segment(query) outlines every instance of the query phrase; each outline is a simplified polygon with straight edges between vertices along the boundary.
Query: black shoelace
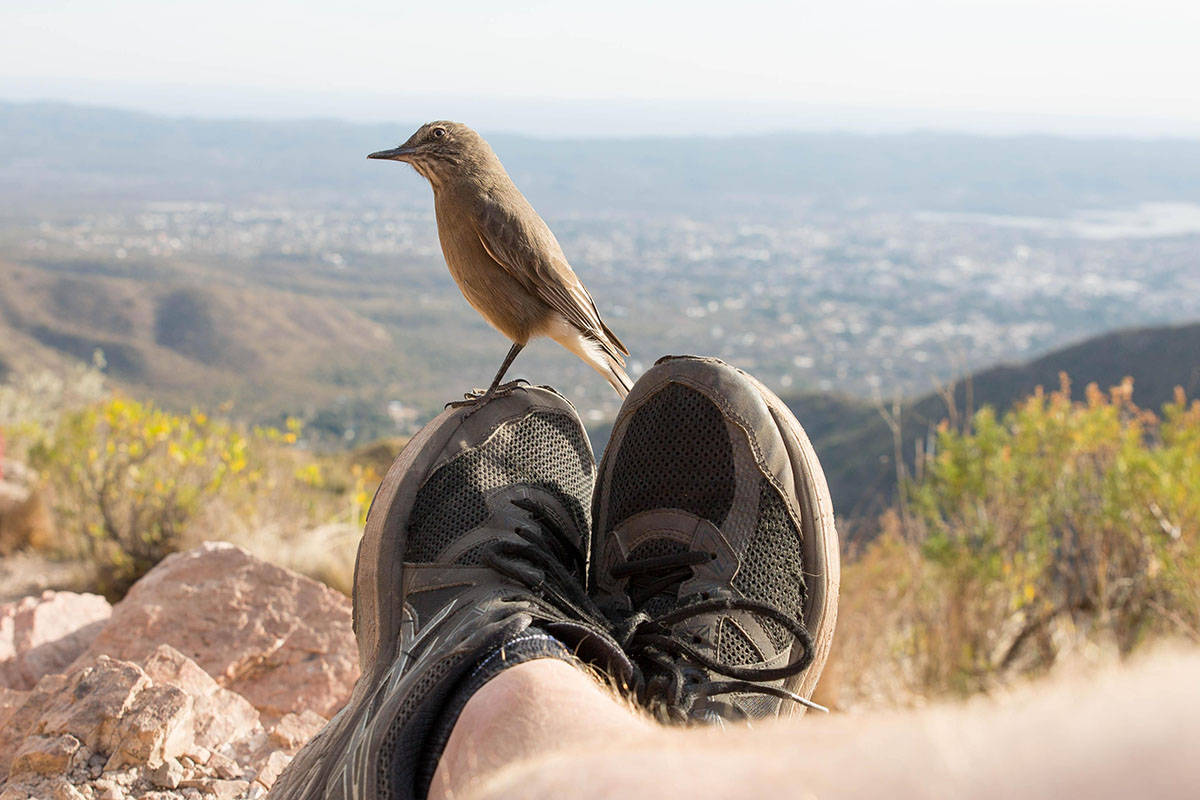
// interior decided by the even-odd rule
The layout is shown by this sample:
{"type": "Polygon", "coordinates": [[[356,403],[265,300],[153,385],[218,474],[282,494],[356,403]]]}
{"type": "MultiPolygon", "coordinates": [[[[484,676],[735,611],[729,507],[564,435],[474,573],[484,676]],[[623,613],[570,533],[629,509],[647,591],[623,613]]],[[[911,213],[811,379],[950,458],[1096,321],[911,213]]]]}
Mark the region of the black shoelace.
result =
{"type": "Polygon", "coordinates": [[[802,673],[813,659],[813,641],[803,623],[770,604],[745,598],[723,597],[714,598],[704,593],[661,615],[652,616],[642,609],[651,598],[691,577],[695,566],[710,559],[711,555],[694,551],[640,559],[616,566],[610,573],[614,579],[628,578],[637,611],[616,625],[615,637],[626,652],[640,668],[644,676],[642,685],[636,688],[641,702],[659,716],[682,722],[688,720],[688,711],[697,700],[736,693],[756,693],[794,702],[822,711],[827,709],[791,691],[766,684],[802,673]],[[673,631],[673,626],[690,618],[705,614],[738,611],[748,612],[777,623],[801,645],[799,655],[780,667],[756,667],[720,663],[696,648],[707,643],[697,635],[688,641],[673,631]],[[704,670],[727,680],[710,680],[704,670]]]}
{"type": "Polygon", "coordinates": [[[530,520],[514,527],[513,532],[523,541],[499,540],[487,546],[482,556],[483,562],[500,573],[526,587],[531,593],[550,604],[571,619],[584,623],[600,632],[608,632],[608,620],[587,594],[580,577],[586,573],[586,557],[553,517],[533,500],[517,499],[511,503],[528,514],[530,520]]]}
{"type": "MultiPolygon", "coordinates": [[[[793,692],[765,684],[800,673],[813,661],[812,638],[803,624],[770,604],[743,598],[711,598],[704,594],[672,611],[654,617],[640,610],[615,624],[588,596],[578,577],[586,571],[586,557],[556,521],[532,500],[514,500],[512,504],[528,513],[530,522],[513,527],[513,531],[522,541],[500,540],[488,546],[482,557],[484,563],[523,586],[567,616],[599,631],[609,632],[638,669],[632,677],[632,689],[644,706],[658,715],[676,721],[687,721],[685,699],[695,700],[735,693],[758,693],[798,703],[823,711],[827,709],[793,692]],[[724,664],[714,660],[692,646],[704,644],[703,640],[684,641],[671,627],[696,615],[745,610],[780,624],[801,646],[800,655],[781,667],[769,668],[724,664]],[[727,680],[705,680],[704,669],[727,680]]],[[[644,601],[692,576],[694,566],[710,558],[708,554],[686,551],[675,554],[632,561],[614,568],[614,577],[644,576],[649,580],[639,585],[639,599],[644,601]]]]}

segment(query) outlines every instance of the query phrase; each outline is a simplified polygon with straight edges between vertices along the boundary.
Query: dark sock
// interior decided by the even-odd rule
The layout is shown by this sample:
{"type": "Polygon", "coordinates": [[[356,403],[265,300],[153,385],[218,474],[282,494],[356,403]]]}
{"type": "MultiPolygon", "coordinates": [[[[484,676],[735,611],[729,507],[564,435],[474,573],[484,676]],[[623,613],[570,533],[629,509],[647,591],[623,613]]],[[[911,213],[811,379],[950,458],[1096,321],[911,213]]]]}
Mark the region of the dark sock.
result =
{"type": "Polygon", "coordinates": [[[419,785],[423,787],[422,796],[426,796],[439,761],[461,712],[470,699],[483,685],[503,671],[524,662],[540,658],[555,658],[570,662],[577,660],[564,644],[552,635],[537,627],[530,627],[498,647],[482,658],[471,672],[466,675],[450,696],[442,713],[434,727],[425,751],[427,759],[421,770],[419,785]]]}

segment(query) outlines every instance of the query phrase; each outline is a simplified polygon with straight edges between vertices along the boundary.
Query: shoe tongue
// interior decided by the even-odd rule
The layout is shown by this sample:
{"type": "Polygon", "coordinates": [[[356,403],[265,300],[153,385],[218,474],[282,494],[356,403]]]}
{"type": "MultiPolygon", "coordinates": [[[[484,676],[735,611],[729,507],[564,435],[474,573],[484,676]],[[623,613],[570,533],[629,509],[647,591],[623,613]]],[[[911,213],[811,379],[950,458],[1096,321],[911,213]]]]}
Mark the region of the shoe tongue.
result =
{"type": "MultiPolygon", "coordinates": [[[[669,612],[677,605],[679,588],[682,582],[690,577],[693,571],[689,568],[670,567],[640,573],[630,576],[626,589],[635,608],[639,608],[652,617],[669,612]],[[679,579],[660,586],[666,575],[679,572],[679,579]]],[[[642,542],[631,550],[626,560],[628,562],[679,554],[689,549],[684,543],[668,538],[658,538],[642,542]]]]}

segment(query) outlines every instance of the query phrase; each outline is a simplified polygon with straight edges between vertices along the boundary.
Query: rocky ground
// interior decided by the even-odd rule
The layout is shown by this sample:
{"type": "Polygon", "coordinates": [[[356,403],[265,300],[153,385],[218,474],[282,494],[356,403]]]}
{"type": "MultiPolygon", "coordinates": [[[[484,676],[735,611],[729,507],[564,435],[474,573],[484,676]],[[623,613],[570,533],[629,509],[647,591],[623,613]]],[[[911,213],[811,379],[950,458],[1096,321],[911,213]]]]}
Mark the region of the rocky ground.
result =
{"type": "Polygon", "coordinates": [[[321,584],[262,561],[231,545],[211,543],[165,559],[113,607],[96,595],[48,591],[0,606],[0,800],[104,800],[185,798],[199,800],[263,797],[290,758],[346,702],[358,673],[349,600],[321,584]]]}

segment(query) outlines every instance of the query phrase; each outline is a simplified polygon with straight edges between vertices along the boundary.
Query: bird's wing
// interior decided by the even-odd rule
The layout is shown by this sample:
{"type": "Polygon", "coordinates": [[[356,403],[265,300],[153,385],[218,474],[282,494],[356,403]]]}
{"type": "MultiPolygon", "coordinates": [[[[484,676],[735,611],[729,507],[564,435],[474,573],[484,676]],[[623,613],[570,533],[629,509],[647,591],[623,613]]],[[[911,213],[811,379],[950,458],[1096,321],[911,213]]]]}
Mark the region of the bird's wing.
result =
{"type": "Polygon", "coordinates": [[[482,245],[494,261],[533,295],[558,312],[580,331],[600,344],[619,362],[624,363],[620,356],[629,354],[626,348],[601,319],[592,297],[572,270],[553,234],[532,208],[523,203],[515,210],[512,203],[502,203],[488,199],[479,208],[477,231],[482,245]]]}

